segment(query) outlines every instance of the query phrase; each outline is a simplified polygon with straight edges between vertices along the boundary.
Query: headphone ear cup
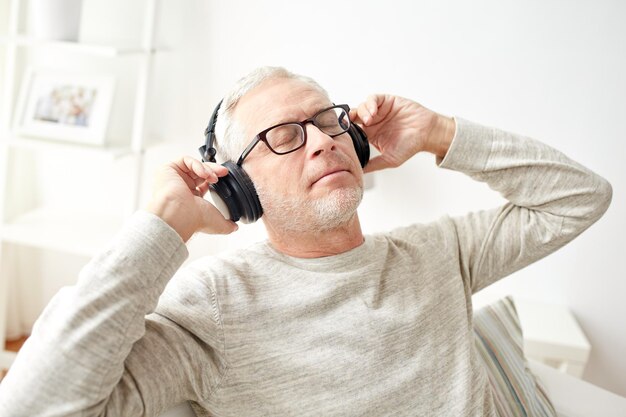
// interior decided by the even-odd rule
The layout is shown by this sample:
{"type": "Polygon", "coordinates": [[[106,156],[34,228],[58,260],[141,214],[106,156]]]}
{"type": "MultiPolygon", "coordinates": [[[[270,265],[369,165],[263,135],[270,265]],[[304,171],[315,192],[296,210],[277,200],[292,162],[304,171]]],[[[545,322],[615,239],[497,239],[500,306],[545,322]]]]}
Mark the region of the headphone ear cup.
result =
{"type": "Polygon", "coordinates": [[[227,208],[228,216],[225,216],[236,222],[240,220],[244,223],[252,223],[258,220],[262,215],[263,211],[257,194],[253,184],[246,172],[242,167],[230,161],[221,164],[226,167],[229,172],[226,176],[219,178],[218,182],[210,186],[211,195],[215,202],[216,207],[224,214],[224,208],[227,208]]]}
{"type": "Polygon", "coordinates": [[[363,169],[366,166],[369,160],[370,156],[370,151],[369,144],[366,133],[364,131],[358,124],[352,123],[348,131],[351,138],[357,155],[363,169]]]}

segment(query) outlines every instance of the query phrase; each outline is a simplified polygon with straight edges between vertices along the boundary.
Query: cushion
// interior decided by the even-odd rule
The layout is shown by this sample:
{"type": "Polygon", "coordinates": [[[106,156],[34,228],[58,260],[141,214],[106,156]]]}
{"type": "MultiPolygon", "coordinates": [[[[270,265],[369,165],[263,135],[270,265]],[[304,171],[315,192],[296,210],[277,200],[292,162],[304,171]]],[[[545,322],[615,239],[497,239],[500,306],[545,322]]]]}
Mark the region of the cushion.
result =
{"type": "Polygon", "coordinates": [[[539,380],[531,372],[523,353],[523,335],[513,298],[507,296],[474,312],[473,320],[475,345],[479,356],[485,367],[492,390],[495,406],[500,417],[515,416],[557,416],[555,410],[539,380]]]}

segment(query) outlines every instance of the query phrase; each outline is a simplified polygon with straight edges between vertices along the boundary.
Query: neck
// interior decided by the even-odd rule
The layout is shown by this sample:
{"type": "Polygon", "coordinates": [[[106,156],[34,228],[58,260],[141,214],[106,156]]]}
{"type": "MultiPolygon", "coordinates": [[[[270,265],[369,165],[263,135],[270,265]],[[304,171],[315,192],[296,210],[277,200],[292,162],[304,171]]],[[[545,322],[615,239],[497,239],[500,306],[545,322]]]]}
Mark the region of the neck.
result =
{"type": "Polygon", "coordinates": [[[363,243],[364,239],[357,214],[356,213],[345,223],[335,228],[326,230],[310,230],[288,231],[277,228],[265,222],[268,233],[269,242],[278,251],[287,255],[300,258],[316,258],[335,255],[346,252],[359,246],[363,243]]]}

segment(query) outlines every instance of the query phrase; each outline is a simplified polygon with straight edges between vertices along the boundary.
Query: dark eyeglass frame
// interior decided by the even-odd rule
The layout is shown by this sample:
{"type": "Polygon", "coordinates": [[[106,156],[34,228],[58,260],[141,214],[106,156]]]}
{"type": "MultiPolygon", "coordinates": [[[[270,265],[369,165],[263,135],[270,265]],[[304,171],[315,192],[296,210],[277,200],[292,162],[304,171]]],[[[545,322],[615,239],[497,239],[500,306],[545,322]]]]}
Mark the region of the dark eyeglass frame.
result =
{"type": "Polygon", "coordinates": [[[300,122],[285,122],[270,127],[257,134],[254,138],[242,153],[237,162],[240,167],[244,160],[260,141],[264,142],[270,151],[278,155],[285,155],[296,151],[304,146],[307,140],[307,136],[306,125],[310,123],[332,138],[336,137],[347,132],[350,128],[352,124],[349,115],[350,107],[346,104],[339,105],[335,105],[322,109],[310,118],[307,119],[300,122]],[[303,133],[303,138],[301,144],[293,149],[285,152],[279,152],[273,149],[267,141],[266,135],[271,129],[286,125],[299,125],[303,133]],[[333,108],[342,108],[346,113],[347,119],[349,122],[348,127],[343,131],[339,133],[330,135],[324,132],[324,130],[317,124],[316,119],[319,115],[333,108]]]}

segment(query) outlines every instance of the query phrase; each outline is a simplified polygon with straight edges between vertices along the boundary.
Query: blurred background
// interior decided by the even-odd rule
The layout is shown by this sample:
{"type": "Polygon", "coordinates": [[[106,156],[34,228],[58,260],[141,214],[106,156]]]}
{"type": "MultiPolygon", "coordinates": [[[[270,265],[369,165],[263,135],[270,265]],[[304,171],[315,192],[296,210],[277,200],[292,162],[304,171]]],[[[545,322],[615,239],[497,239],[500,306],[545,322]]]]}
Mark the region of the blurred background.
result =
{"type": "MultiPolygon", "coordinates": [[[[75,37],[51,41],[41,34],[33,9],[38,0],[0,0],[0,74],[2,135],[0,287],[0,327],[8,339],[25,337],[51,296],[62,286],[74,283],[82,266],[107,243],[133,211],[144,206],[150,196],[153,173],[160,165],[185,153],[197,157],[205,126],[215,105],[236,81],[257,66],[274,65],[313,77],[328,90],[334,101],[356,106],[370,94],[378,92],[407,96],[436,111],[534,137],[554,147],[608,179],[614,189],[613,203],[603,218],[566,247],[482,291],[474,297],[478,305],[510,293],[527,300],[567,307],[592,345],[583,379],[626,397],[626,302],[626,277],[622,263],[626,253],[624,203],[626,146],[622,126],[626,117],[626,3],[614,0],[588,2],[552,1],[342,1],[319,0],[315,2],[172,0],[74,0],[80,25],[75,37]],[[31,110],[45,94],[45,83],[68,84],[68,77],[97,95],[99,102],[83,106],[106,124],[85,130],[58,122],[38,123],[31,110]]],[[[459,173],[437,168],[432,155],[420,154],[400,168],[372,174],[359,212],[365,233],[501,205],[505,201],[495,192],[459,173]]],[[[227,237],[196,236],[189,242],[190,259],[244,246],[266,236],[260,222],[227,237]]]]}

